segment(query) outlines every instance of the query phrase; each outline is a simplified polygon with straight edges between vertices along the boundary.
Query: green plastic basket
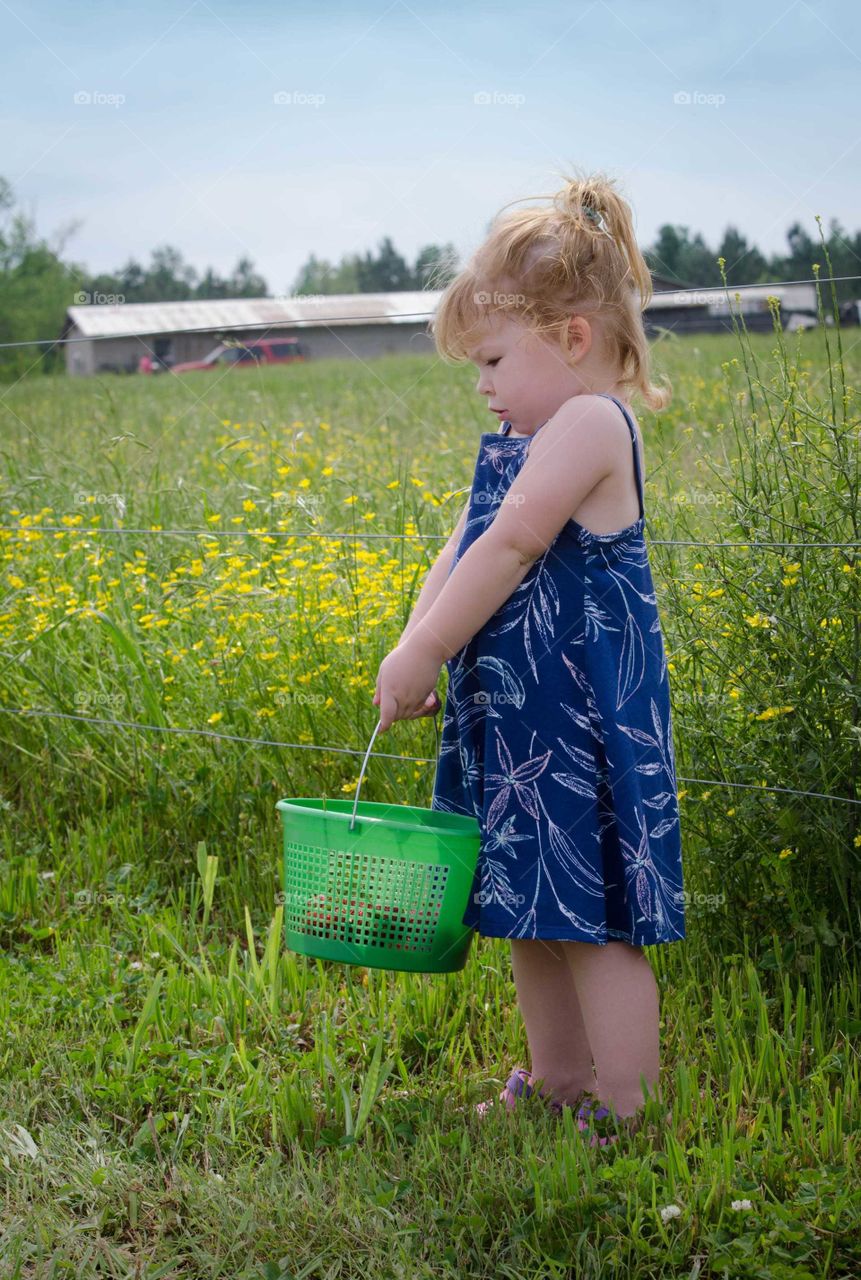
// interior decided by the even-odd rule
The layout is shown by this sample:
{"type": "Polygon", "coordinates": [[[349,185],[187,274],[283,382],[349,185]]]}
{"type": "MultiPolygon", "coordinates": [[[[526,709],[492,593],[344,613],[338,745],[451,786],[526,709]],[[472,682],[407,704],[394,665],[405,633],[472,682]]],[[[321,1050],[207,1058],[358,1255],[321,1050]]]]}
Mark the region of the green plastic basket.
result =
{"type": "MultiPolygon", "coordinates": [[[[372,745],[380,726],[378,721],[365,755],[353,803],[347,799],[290,798],[276,802],[283,820],[283,879],[286,946],[305,956],[376,968],[435,973],[457,971],[464,967],[475,930],[462,924],[477,865],[480,835],[478,822],[473,818],[437,810],[358,800],[372,745]]],[[[439,754],[439,729],[434,719],[439,754]]]]}

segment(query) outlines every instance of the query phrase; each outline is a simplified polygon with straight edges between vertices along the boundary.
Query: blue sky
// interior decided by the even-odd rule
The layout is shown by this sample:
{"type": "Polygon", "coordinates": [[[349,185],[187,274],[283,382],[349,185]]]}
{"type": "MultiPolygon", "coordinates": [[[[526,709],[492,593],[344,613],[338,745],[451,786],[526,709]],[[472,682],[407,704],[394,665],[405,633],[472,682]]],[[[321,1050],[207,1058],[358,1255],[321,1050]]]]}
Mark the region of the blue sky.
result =
{"type": "Polygon", "coordinates": [[[152,0],[147,6],[0,0],[0,39],[6,52],[1,102],[3,174],[44,235],[78,224],[64,253],[93,271],[113,269],[165,242],[177,246],[194,266],[228,272],[243,253],[251,257],[275,294],[287,291],[310,252],[336,262],[344,253],[373,251],[385,234],[410,261],[425,244],[453,242],[464,258],[480,241],[493,214],[510,201],[553,192],[572,166],[609,172],[634,207],[638,239],[645,247],[664,221],[689,226],[714,246],[730,221],[767,253],[784,249],[786,229],[797,219],[816,237],[815,213],[854,232],[859,226],[861,135],[856,109],[861,57],[861,21],[857,4],[795,0],[687,4],[676,2],[437,4],[398,0],[310,3],[267,0],[152,0]]]}

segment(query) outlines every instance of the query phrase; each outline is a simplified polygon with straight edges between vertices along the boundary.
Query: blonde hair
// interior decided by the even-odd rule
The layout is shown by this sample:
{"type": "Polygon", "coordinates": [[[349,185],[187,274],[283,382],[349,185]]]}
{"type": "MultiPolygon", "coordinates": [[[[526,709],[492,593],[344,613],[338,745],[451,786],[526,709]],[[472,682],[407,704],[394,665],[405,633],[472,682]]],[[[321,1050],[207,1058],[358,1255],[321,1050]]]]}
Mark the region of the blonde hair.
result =
{"type": "Polygon", "coordinates": [[[641,317],[653,294],[651,274],[636,242],[630,206],[617,192],[615,181],[601,172],[565,180],[566,185],[552,197],[551,205],[496,215],[487,238],[460,273],[445,288],[430,326],[438,353],[450,363],[464,363],[490,315],[501,312],[527,325],[535,334],[557,341],[563,361],[569,362],[568,323],[573,313],[602,316],[607,356],[615,364],[628,395],[639,394],[649,409],[660,410],[668,406],[673,392],[668,378],[661,387],[651,382],[649,345],[641,317]]]}

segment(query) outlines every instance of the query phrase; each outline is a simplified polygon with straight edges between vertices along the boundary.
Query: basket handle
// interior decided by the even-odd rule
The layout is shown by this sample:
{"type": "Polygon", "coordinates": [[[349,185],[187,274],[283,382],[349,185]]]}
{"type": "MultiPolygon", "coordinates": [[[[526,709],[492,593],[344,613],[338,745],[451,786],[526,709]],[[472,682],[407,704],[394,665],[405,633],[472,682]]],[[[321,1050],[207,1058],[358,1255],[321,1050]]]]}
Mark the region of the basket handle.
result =
{"type": "MultiPolygon", "coordinates": [[[[382,723],[379,719],[373,731],[365,754],[357,785],[350,825],[350,832],[354,829],[361,785],[373,744],[382,723]]],[[[436,758],[439,759],[440,741],[438,718],[439,706],[433,715],[436,743],[436,758]]]]}

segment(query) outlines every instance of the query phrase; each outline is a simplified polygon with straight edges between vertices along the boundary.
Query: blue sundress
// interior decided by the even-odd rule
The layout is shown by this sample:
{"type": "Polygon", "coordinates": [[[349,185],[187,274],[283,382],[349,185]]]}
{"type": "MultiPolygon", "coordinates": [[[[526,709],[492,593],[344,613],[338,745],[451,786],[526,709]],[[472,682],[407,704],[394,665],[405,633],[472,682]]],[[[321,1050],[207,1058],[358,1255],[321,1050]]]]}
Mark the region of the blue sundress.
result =
{"type": "MultiPolygon", "coordinates": [[[[622,410],[631,433],[640,515],[632,525],[615,532],[596,535],[570,518],[513,593],[456,655],[447,660],[448,685],[431,807],[476,817],[480,828],[480,853],[463,923],[490,937],[582,940],[602,945],[619,938],[639,947],[685,939],[680,826],[667,663],[644,531],[645,519],[636,427],[623,404],[608,395],[622,410]]],[[[510,437],[508,420],[496,432],[482,433],[466,521],[450,570],[490,523],[526,459],[530,437],[510,437]]]]}

